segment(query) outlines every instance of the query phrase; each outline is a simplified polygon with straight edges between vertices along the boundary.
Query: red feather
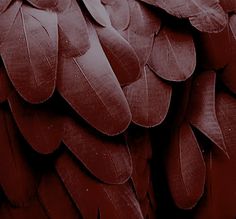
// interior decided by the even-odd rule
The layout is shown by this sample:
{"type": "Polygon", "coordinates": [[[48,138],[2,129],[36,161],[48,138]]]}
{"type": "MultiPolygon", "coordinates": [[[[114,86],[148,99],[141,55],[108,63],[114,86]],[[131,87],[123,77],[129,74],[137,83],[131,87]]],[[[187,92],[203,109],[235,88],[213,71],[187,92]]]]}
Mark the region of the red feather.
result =
{"type": "Polygon", "coordinates": [[[6,101],[12,89],[11,83],[10,82],[7,76],[7,74],[5,69],[0,63],[0,102],[6,101]]]}
{"type": "Polygon", "coordinates": [[[116,219],[126,218],[127,216],[131,219],[143,219],[141,211],[138,203],[131,189],[127,184],[117,185],[109,185],[103,184],[91,178],[85,173],[81,170],[77,163],[71,159],[69,155],[63,153],[56,163],[56,167],[59,174],[61,178],[80,211],[84,219],[85,218],[95,219],[99,216],[100,219],[105,219],[109,218],[116,219]],[[95,194],[96,198],[93,198],[95,194]]]}
{"type": "Polygon", "coordinates": [[[115,135],[124,131],[129,125],[131,118],[131,114],[126,99],[103,51],[100,44],[96,33],[91,24],[88,27],[89,31],[91,46],[85,55],[76,58],[60,60],[59,77],[57,86],[60,93],[70,104],[87,122],[100,131],[109,135],[115,135]]]}
{"type": "Polygon", "coordinates": [[[216,115],[215,108],[215,93],[216,73],[211,71],[209,72],[204,72],[198,76],[195,80],[193,84],[189,106],[188,118],[191,124],[199,130],[205,135],[213,142],[222,150],[227,153],[224,140],[221,129],[218,122],[216,115]]]}
{"type": "Polygon", "coordinates": [[[124,87],[124,92],[128,101],[132,115],[132,121],[136,124],[145,127],[152,127],[161,124],[165,118],[169,109],[172,91],[171,86],[167,84],[160,79],[146,66],[143,70],[141,78],[137,81],[128,86],[124,87]]]}
{"type": "Polygon", "coordinates": [[[64,186],[56,174],[50,173],[44,175],[39,186],[39,198],[48,215],[51,219],[77,219],[81,218],[81,217],[77,209],[71,199],[64,186]]]}
{"type": "Polygon", "coordinates": [[[117,78],[121,85],[126,85],[131,83],[135,81],[139,78],[140,74],[140,68],[138,58],[135,52],[128,42],[113,28],[111,27],[104,28],[100,27],[102,28],[97,28],[97,31],[99,39],[106,55],[117,78]]]}
{"type": "Polygon", "coordinates": [[[120,138],[114,138],[103,136],[98,133],[83,126],[69,118],[65,121],[65,132],[63,141],[66,145],[73,153],[84,165],[90,172],[100,180],[106,183],[114,184],[118,184],[123,183],[129,179],[131,175],[132,171],[132,164],[130,154],[128,149],[126,145],[122,142],[120,138]]]}
{"type": "Polygon", "coordinates": [[[62,140],[63,132],[63,124],[64,120],[63,120],[62,116],[57,113],[56,110],[52,111],[53,105],[47,103],[41,106],[29,104],[21,99],[15,92],[8,99],[11,110],[15,120],[22,134],[28,142],[37,152],[45,154],[51,153],[56,150],[59,146],[62,140]]]}
{"type": "Polygon", "coordinates": [[[189,18],[191,24],[201,32],[219,32],[223,30],[227,23],[227,17],[224,11],[220,5],[218,0],[179,0],[175,1],[169,0],[168,1],[164,0],[141,0],[148,3],[159,7],[163,9],[169,13],[179,18],[189,18]]]}
{"type": "Polygon", "coordinates": [[[102,5],[101,0],[82,0],[84,3],[87,9],[96,22],[102,26],[106,27],[111,25],[111,22],[108,13],[106,11],[104,6],[102,5]]]}
{"type": "Polygon", "coordinates": [[[40,9],[48,9],[60,11],[66,10],[70,5],[71,4],[71,0],[46,0],[48,1],[42,0],[27,0],[29,3],[36,7],[40,9]]]}
{"type": "Polygon", "coordinates": [[[7,38],[4,42],[4,45],[1,51],[1,55],[3,59],[7,72],[14,86],[24,99],[30,102],[35,103],[43,102],[51,96],[54,90],[56,80],[57,64],[57,55],[58,51],[57,44],[57,40],[58,36],[57,31],[57,17],[55,13],[31,8],[28,6],[22,6],[15,19],[7,38]],[[18,63],[14,63],[16,59],[18,63]]]}
{"type": "Polygon", "coordinates": [[[60,53],[65,56],[70,57],[74,57],[85,54],[88,49],[89,49],[90,45],[87,27],[87,25],[84,18],[80,8],[75,0],[72,0],[70,7],[62,12],[58,13],[59,38],[60,53]]]}
{"type": "Polygon", "coordinates": [[[118,30],[124,30],[128,27],[130,19],[129,5],[128,4],[127,0],[102,0],[102,3],[105,4],[105,7],[110,17],[111,22],[113,27],[118,30]]]}
{"type": "Polygon", "coordinates": [[[191,128],[185,121],[180,127],[181,128],[176,129],[172,137],[172,141],[169,149],[169,153],[167,157],[167,174],[169,186],[171,193],[176,205],[180,208],[186,209],[193,208],[197,203],[203,194],[205,181],[205,165],[202,154],[200,150],[199,146],[191,128]]]}
{"type": "Polygon", "coordinates": [[[194,43],[191,34],[181,31],[178,29],[172,29],[167,26],[163,27],[155,38],[153,47],[151,55],[148,64],[154,71],[157,75],[167,80],[174,81],[183,81],[190,77],[193,73],[195,69],[196,63],[196,55],[194,43]]]}
{"type": "Polygon", "coordinates": [[[1,144],[0,151],[0,183],[7,197],[13,204],[17,205],[21,205],[27,203],[32,197],[36,191],[36,184],[34,176],[31,168],[27,162],[27,159],[22,148],[22,147],[17,130],[10,114],[5,110],[1,106],[0,111],[0,128],[1,132],[0,143],[1,144]]]}

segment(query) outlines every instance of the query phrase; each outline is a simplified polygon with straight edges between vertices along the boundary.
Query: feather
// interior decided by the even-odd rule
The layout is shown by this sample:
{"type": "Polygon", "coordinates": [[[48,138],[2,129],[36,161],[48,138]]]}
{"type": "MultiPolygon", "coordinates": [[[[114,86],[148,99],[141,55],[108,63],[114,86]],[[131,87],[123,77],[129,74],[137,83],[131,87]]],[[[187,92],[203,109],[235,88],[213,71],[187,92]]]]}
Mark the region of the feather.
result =
{"type": "Polygon", "coordinates": [[[193,73],[195,69],[196,63],[196,55],[194,43],[193,38],[189,33],[185,32],[165,26],[163,27],[155,38],[153,47],[151,55],[148,64],[154,71],[156,74],[164,79],[172,81],[183,81],[190,77],[193,73]]]}
{"type": "Polygon", "coordinates": [[[16,93],[12,93],[8,99],[11,110],[14,118],[22,134],[28,142],[37,152],[45,154],[51,153],[56,150],[59,146],[61,142],[63,134],[63,118],[57,112],[52,104],[45,104],[40,106],[34,105],[29,104],[21,99],[16,93]]]}
{"type": "Polygon", "coordinates": [[[28,6],[22,6],[12,26],[7,38],[4,43],[1,53],[8,75],[13,84],[16,89],[24,99],[32,103],[36,103],[43,102],[51,96],[55,87],[57,67],[57,55],[58,51],[57,44],[57,18],[56,14],[52,12],[35,9],[28,6]],[[14,61],[17,60],[17,63],[14,61]]]}
{"type": "Polygon", "coordinates": [[[183,122],[179,129],[176,129],[172,137],[172,140],[167,158],[167,174],[168,182],[171,193],[176,205],[180,208],[187,209],[193,208],[197,203],[203,194],[205,181],[205,165],[203,157],[196,139],[191,128],[188,124],[189,123],[183,122]]]}
{"type": "Polygon", "coordinates": [[[59,39],[60,52],[65,56],[70,57],[74,57],[85,54],[88,49],[89,49],[90,45],[89,39],[86,22],[80,9],[80,8],[75,0],[72,0],[70,7],[62,12],[58,13],[59,39]]]}
{"type": "Polygon", "coordinates": [[[169,109],[172,91],[172,87],[164,82],[160,79],[146,66],[143,70],[141,78],[137,81],[128,86],[124,87],[124,92],[128,101],[132,115],[132,122],[143,127],[152,127],[161,124],[165,118],[169,109]]]}
{"type": "Polygon", "coordinates": [[[4,12],[8,7],[12,1],[13,0],[1,0],[0,5],[0,14],[4,12]]]}
{"type": "Polygon", "coordinates": [[[5,69],[0,63],[0,102],[6,101],[12,89],[11,83],[10,82],[7,76],[7,74],[5,69]]]}
{"type": "Polygon", "coordinates": [[[130,12],[131,16],[130,20],[130,24],[128,30],[128,40],[130,44],[134,49],[139,59],[140,65],[142,69],[145,65],[146,65],[148,60],[151,53],[152,48],[154,39],[154,34],[156,34],[159,32],[161,25],[161,21],[159,17],[150,10],[149,10],[140,2],[132,0],[129,0],[130,12]]]}
{"type": "Polygon", "coordinates": [[[212,33],[215,32],[219,32],[223,30],[227,23],[227,17],[223,9],[220,5],[218,0],[179,0],[175,1],[167,0],[169,1],[163,0],[141,0],[148,3],[159,7],[163,9],[169,13],[179,18],[189,18],[191,24],[197,29],[202,32],[208,32],[212,33]]]}
{"type": "Polygon", "coordinates": [[[102,26],[106,27],[107,26],[111,26],[111,22],[108,14],[101,2],[100,0],[82,0],[90,14],[94,19],[96,22],[102,26]]]}
{"type": "Polygon", "coordinates": [[[151,10],[150,10],[141,2],[133,0],[129,0],[130,14],[130,22],[129,29],[133,32],[137,34],[137,35],[148,36],[155,34],[157,34],[159,32],[161,25],[161,20],[156,13],[151,10]]]}
{"type": "Polygon", "coordinates": [[[126,85],[131,83],[137,80],[140,76],[140,68],[138,58],[135,52],[131,46],[129,44],[114,28],[110,27],[105,28],[99,27],[101,28],[97,28],[97,31],[99,39],[106,55],[117,78],[121,85],[126,85]]]}
{"type": "Polygon", "coordinates": [[[60,11],[66,10],[70,5],[71,4],[71,0],[47,0],[49,1],[41,0],[26,0],[35,7],[41,9],[48,9],[60,11]]]}
{"type": "Polygon", "coordinates": [[[16,1],[15,1],[10,5],[8,9],[1,13],[0,14],[0,49],[0,53],[1,55],[2,45],[3,43],[8,36],[14,23],[15,23],[16,18],[22,4],[22,1],[18,0],[16,1]]]}
{"type": "Polygon", "coordinates": [[[229,13],[230,12],[236,12],[236,1],[234,0],[220,0],[220,4],[225,11],[229,13]]]}
{"type": "Polygon", "coordinates": [[[38,219],[48,219],[48,218],[38,199],[35,199],[31,201],[31,203],[27,206],[14,208],[8,204],[3,204],[1,207],[0,211],[0,215],[1,219],[33,219],[31,218],[38,219]]]}
{"type": "Polygon", "coordinates": [[[62,180],[70,194],[75,202],[81,213],[83,218],[96,219],[99,213],[99,218],[102,219],[112,218],[113,219],[127,218],[134,219],[143,219],[142,214],[138,203],[131,189],[127,184],[117,185],[109,185],[103,184],[91,178],[86,174],[82,171],[76,162],[72,160],[68,154],[64,154],[59,157],[56,163],[56,168],[62,180]],[[95,200],[94,195],[97,195],[95,200]]]}
{"type": "Polygon", "coordinates": [[[15,205],[21,205],[27,203],[32,197],[36,191],[36,183],[33,174],[32,170],[27,162],[27,159],[22,148],[21,142],[18,135],[15,125],[10,114],[5,110],[1,106],[0,111],[0,128],[1,132],[0,143],[0,183],[8,199],[15,205]]]}
{"type": "Polygon", "coordinates": [[[130,19],[129,6],[127,0],[102,0],[102,3],[105,4],[105,7],[110,17],[111,23],[114,28],[118,30],[124,30],[128,27],[130,19]]]}
{"type": "Polygon", "coordinates": [[[201,33],[200,35],[200,39],[198,40],[200,48],[199,54],[199,63],[201,61],[206,69],[216,69],[214,70],[220,69],[226,66],[230,61],[232,55],[231,46],[232,34],[231,34],[228,26],[226,26],[226,28],[222,31],[218,33],[201,33]]]}
{"type": "Polygon", "coordinates": [[[225,144],[221,129],[218,122],[216,115],[215,108],[215,93],[216,73],[211,71],[207,72],[204,72],[197,77],[194,82],[192,88],[189,106],[188,114],[187,116],[191,124],[209,138],[213,142],[222,150],[227,154],[226,147],[225,149],[225,144]]]}
{"type": "Polygon", "coordinates": [[[133,170],[132,177],[131,177],[138,200],[141,201],[146,197],[149,189],[150,177],[150,161],[152,156],[152,152],[150,135],[149,130],[136,127],[134,128],[129,130],[128,132],[128,136],[127,141],[129,146],[132,159],[133,166],[133,170]]]}
{"type": "Polygon", "coordinates": [[[234,44],[235,46],[236,36],[236,14],[234,14],[230,17],[229,21],[229,25],[231,30],[234,37],[234,44]]]}
{"type": "Polygon", "coordinates": [[[64,59],[60,61],[60,63],[57,87],[60,93],[75,110],[80,115],[91,125],[103,133],[110,135],[115,135],[124,131],[128,126],[131,119],[131,115],[128,104],[117,80],[102,49],[95,31],[90,23],[88,27],[91,45],[91,46],[85,55],[71,59],[64,59]]]}
{"type": "Polygon", "coordinates": [[[132,164],[130,154],[128,149],[126,145],[118,138],[103,136],[98,133],[83,126],[69,118],[65,121],[65,132],[63,140],[65,144],[72,152],[83,164],[90,172],[100,180],[106,183],[113,184],[119,184],[123,183],[129,179],[131,175],[132,171],[132,164]]]}
{"type": "Polygon", "coordinates": [[[38,191],[40,201],[45,209],[50,219],[77,219],[81,218],[81,217],[77,209],[71,199],[64,186],[57,175],[53,173],[48,173],[43,176],[40,183],[38,191]]]}

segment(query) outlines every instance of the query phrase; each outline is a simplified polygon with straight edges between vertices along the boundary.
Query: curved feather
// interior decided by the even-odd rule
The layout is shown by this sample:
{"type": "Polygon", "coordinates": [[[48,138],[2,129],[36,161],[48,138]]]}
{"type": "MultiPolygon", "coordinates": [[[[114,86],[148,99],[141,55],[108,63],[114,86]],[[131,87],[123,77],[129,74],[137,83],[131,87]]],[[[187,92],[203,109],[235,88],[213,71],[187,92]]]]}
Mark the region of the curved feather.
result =
{"type": "Polygon", "coordinates": [[[199,130],[205,135],[213,142],[222,150],[227,153],[224,140],[221,129],[218,122],[216,115],[215,106],[215,93],[216,73],[211,71],[207,72],[204,72],[197,77],[194,82],[192,88],[189,106],[188,114],[188,118],[191,124],[199,130]]]}
{"type": "Polygon", "coordinates": [[[164,26],[155,38],[153,47],[151,55],[148,64],[154,71],[156,74],[164,79],[172,81],[183,81],[190,77],[193,73],[195,69],[196,63],[196,53],[192,35],[191,34],[175,29],[164,26]]]}
{"type": "Polygon", "coordinates": [[[160,79],[146,66],[143,70],[141,78],[137,81],[127,86],[123,89],[129,104],[132,115],[132,122],[138,125],[145,127],[152,127],[161,124],[165,118],[169,109],[172,91],[171,86],[167,84],[160,79]]]}
{"type": "Polygon", "coordinates": [[[16,89],[24,99],[32,103],[36,103],[43,102],[51,96],[54,90],[56,80],[58,49],[57,40],[58,36],[57,31],[57,17],[55,13],[36,9],[26,6],[22,6],[12,26],[7,38],[4,43],[1,53],[8,75],[13,84],[16,89]],[[17,65],[15,62],[17,59],[17,65]]]}
{"type": "Polygon", "coordinates": [[[206,169],[203,157],[196,139],[190,126],[190,125],[185,122],[183,122],[179,129],[176,129],[172,137],[172,140],[167,158],[167,172],[168,182],[171,193],[176,205],[180,208],[187,209],[193,208],[197,203],[201,197],[204,190],[206,169]]]}
{"type": "Polygon", "coordinates": [[[111,22],[108,14],[105,9],[105,8],[102,4],[100,0],[82,0],[84,3],[87,9],[96,22],[102,26],[106,27],[111,25],[111,22]]]}
{"type": "Polygon", "coordinates": [[[82,214],[83,218],[92,218],[96,219],[99,216],[100,219],[108,219],[106,218],[118,219],[122,218],[139,219],[143,218],[139,205],[131,189],[127,184],[117,185],[109,185],[103,184],[91,178],[85,173],[82,171],[76,162],[72,160],[68,154],[62,154],[56,163],[56,168],[58,173],[74,201],[82,214]],[[95,200],[94,195],[97,195],[95,200]]]}
{"type": "Polygon", "coordinates": [[[107,28],[97,28],[97,31],[99,39],[106,55],[117,78],[121,85],[126,85],[131,83],[135,81],[139,78],[140,74],[140,67],[137,55],[133,49],[129,44],[114,28],[110,27],[105,27],[107,28]]]}
{"type": "Polygon", "coordinates": [[[89,49],[90,45],[87,27],[85,20],[81,11],[80,8],[75,0],[72,0],[70,7],[62,12],[58,13],[58,24],[60,53],[65,56],[68,57],[74,57],[85,54],[85,52],[89,49]]]}
{"type": "Polygon", "coordinates": [[[12,86],[7,76],[7,74],[5,69],[0,63],[0,102],[6,101],[12,89],[12,86]]]}
{"type": "Polygon", "coordinates": [[[1,13],[0,14],[0,49],[0,53],[1,55],[2,45],[3,43],[8,36],[11,29],[14,24],[18,13],[21,7],[22,3],[22,1],[20,0],[16,0],[18,1],[15,1],[10,5],[8,9],[1,13]]]}
{"type": "Polygon", "coordinates": [[[56,150],[59,146],[62,140],[63,132],[63,118],[57,112],[53,104],[45,104],[41,106],[29,104],[21,99],[15,92],[9,96],[8,100],[11,110],[18,127],[24,137],[28,142],[37,152],[45,154],[51,153],[56,150]]]}
{"type": "Polygon", "coordinates": [[[20,205],[25,204],[32,198],[36,191],[36,184],[32,169],[29,164],[22,148],[21,142],[13,120],[9,112],[8,112],[1,107],[0,110],[0,128],[1,132],[0,143],[1,144],[0,151],[0,183],[7,197],[12,203],[16,205],[20,205]]]}
{"type": "Polygon", "coordinates": [[[60,61],[58,84],[57,86],[60,93],[69,103],[75,110],[79,114],[91,125],[103,133],[110,135],[115,135],[124,131],[128,126],[131,120],[131,115],[128,104],[117,80],[102,49],[95,31],[91,25],[88,26],[91,46],[85,55],[71,59],[64,59],[60,61]]]}
{"type": "Polygon", "coordinates": [[[44,1],[46,0],[26,0],[35,7],[41,9],[48,9],[60,11],[66,10],[70,5],[71,4],[71,0],[50,0],[44,1]]]}
{"type": "Polygon", "coordinates": [[[169,13],[179,18],[189,18],[191,24],[196,28],[202,32],[208,32],[212,33],[215,32],[219,32],[223,30],[227,23],[227,16],[223,9],[220,5],[218,0],[178,0],[174,1],[170,0],[141,0],[148,3],[159,7],[163,9],[169,13]]]}
{"type": "Polygon", "coordinates": [[[130,19],[129,5],[128,4],[127,0],[102,0],[102,3],[105,4],[105,7],[110,17],[111,23],[114,28],[118,30],[124,30],[128,27],[130,19]]]}
{"type": "Polygon", "coordinates": [[[234,0],[220,0],[220,4],[225,11],[229,13],[230,12],[236,12],[236,1],[234,0]]]}
{"type": "Polygon", "coordinates": [[[112,137],[102,136],[94,131],[86,128],[72,120],[73,119],[68,118],[65,123],[65,132],[63,140],[65,144],[72,152],[84,165],[90,172],[100,180],[106,183],[113,184],[119,184],[123,183],[129,179],[131,175],[132,171],[132,164],[130,154],[127,146],[119,139],[112,137]]]}
{"type": "Polygon", "coordinates": [[[53,173],[48,173],[43,176],[40,183],[38,191],[40,201],[45,209],[50,219],[77,219],[81,218],[81,217],[77,209],[71,199],[64,186],[57,175],[53,173]]]}
{"type": "Polygon", "coordinates": [[[1,0],[0,5],[0,14],[4,12],[8,7],[12,1],[13,0],[1,0]]]}

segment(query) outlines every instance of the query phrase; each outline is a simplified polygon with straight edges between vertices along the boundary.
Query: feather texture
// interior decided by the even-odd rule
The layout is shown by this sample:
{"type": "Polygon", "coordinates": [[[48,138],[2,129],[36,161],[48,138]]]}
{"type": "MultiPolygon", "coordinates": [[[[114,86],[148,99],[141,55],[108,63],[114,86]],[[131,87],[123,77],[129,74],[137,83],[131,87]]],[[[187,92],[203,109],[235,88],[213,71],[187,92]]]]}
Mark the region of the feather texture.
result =
{"type": "Polygon", "coordinates": [[[88,170],[100,180],[106,183],[115,184],[119,183],[119,184],[123,183],[129,179],[131,175],[132,171],[132,164],[130,154],[128,148],[120,138],[114,139],[110,137],[100,135],[93,130],[88,128],[84,127],[77,122],[74,122],[72,119],[68,118],[65,123],[65,132],[63,140],[65,144],[72,152],[84,165],[88,170]]]}
{"type": "Polygon", "coordinates": [[[108,185],[100,183],[86,175],[80,168],[77,163],[70,158],[68,154],[64,154],[56,161],[56,167],[59,174],[61,178],[80,211],[83,217],[84,218],[95,219],[99,216],[100,219],[112,218],[117,219],[124,218],[129,215],[129,218],[134,219],[139,219],[143,218],[139,205],[137,201],[134,196],[133,192],[127,184],[117,185],[108,185]],[[94,194],[96,194],[97,199],[94,199],[94,194]]]}
{"type": "Polygon", "coordinates": [[[173,135],[172,140],[167,158],[167,174],[169,186],[171,193],[176,205],[181,208],[186,209],[193,208],[197,203],[203,194],[205,182],[205,165],[203,157],[200,150],[199,146],[191,128],[185,121],[181,125],[179,129],[177,129],[173,135]]]}
{"type": "Polygon", "coordinates": [[[58,13],[59,40],[60,52],[61,53],[67,57],[74,57],[85,54],[88,49],[89,49],[90,45],[87,27],[86,23],[80,8],[75,0],[72,0],[70,7],[63,11],[58,13]]]}
{"type": "Polygon", "coordinates": [[[132,121],[136,124],[145,127],[152,127],[161,124],[165,118],[167,114],[169,108],[171,97],[172,90],[171,86],[167,84],[160,79],[150,70],[147,65],[143,70],[141,78],[137,81],[128,86],[124,87],[124,92],[128,101],[132,115],[132,121]]]}
{"type": "Polygon", "coordinates": [[[5,39],[3,49],[2,47],[1,53],[7,72],[14,86],[24,99],[32,103],[36,103],[43,102],[51,96],[55,88],[57,67],[57,52],[58,54],[57,40],[58,36],[57,31],[57,17],[55,13],[36,9],[26,6],[22,6],[16,17],[8,35],[7,39],[5,39]],[[17,60],[17,64],[13,64],[15,60],[17,60]]]}
{"type": "Polygon", "coordinates": [[[117,78],[121,85],[126,85],[131,83],[137,80],[140,76],[140,68],[138,58],[135,52],[128,42],[113,28],[109,27],[105,28],[97,28],[97,31],[99,39],[106,55],[117,78]]]}
{"type": "Polygon", "coordinates": [[[13,0],[2,0],[0,3],[0,14],[5,11],[12,1],[13,0]]]}
{"type": "Polygon", "coordinates": [[[153,69],[156,74],[164,79],[172,81],[183,81],[190,77],[193,73],[195,69],[196,63],[196,55],[195,48],[192,36],[188,33],[184,33],[184,32],[177,29],[175,30],[166,26],[163,27],[155,38],[153,47],[150,58],[147,64],[153,69]]]}
{"type": "Polygon", "coordinates": [[[60,65],[58,81],[58,89],[61,94],[70,104],[87,122],[100,131],[109,135],[115,135],[120,133],[128,127],[131,119],[131,114],[127,102],[118,82],[102,49],[95,31],[91,25],[88,26],[91,46],[85,55],[76,58],[60,60],[60,65]]]}

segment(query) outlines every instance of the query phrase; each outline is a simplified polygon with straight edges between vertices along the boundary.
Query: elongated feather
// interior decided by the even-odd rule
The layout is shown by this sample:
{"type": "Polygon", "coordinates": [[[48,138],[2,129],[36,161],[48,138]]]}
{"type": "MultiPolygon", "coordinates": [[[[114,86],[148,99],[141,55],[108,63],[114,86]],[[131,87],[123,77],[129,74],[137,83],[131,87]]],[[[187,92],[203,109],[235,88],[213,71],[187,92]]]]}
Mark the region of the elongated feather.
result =
{"type": "Polygon", "coordinates": [[[52,12],[35,9],[28,6],[22,6],[12,26],[7,38],[4,43],[1,53],[7,72],[12,82],[16,89],[24,99],[32,103],[36,103],[43,102],[51,96],[54,90],[56,80],[58,49],[57,40],[58,36],[57,31],[57,18],[56,14],[52,12]]]}
{"type": "Polygon", "coordinates": [[[7,76],[6,70],[5,70],[4,66],[0,66],[0,102],[6,101],[12,89],[11,83],[10,82],[7,76]]]}
{"type": "Polygon", "coordinates": [[[109,185],[103,184],[91,178],[85,173],[81,170],[77,163],[71,159],[71,158],[68,154],[64,154],[56,161],[56,168],[61,178],[80,211],[83,218],[96,219],[99,211],[100,219],[105,219],[109,218],[116,219],[124,218],[139,219],[143,218],[139,205],[131,189],[127,184],[117,185],[109,185]],[[96,198],[93,196],[96,195],[96,198]]]}
{"type": "Polygon", "coordinates": [[[155,38],[153,47],[151,55],[148,64],[154,71],[157,75],[167,80],[174,81],[183,81],[190,77],[193,73],[195,69],[196,63],[196,53],[192,35],[179,29],[174,29],[166,26],[161,29],[159,33],[155,38]]]}
{"type": "Polygon", "coordinates": [[[190,125],[185,122],[183,122],[179,129],[176,129],[173,135],[172,140],[167,158],[167,172],[168,182],[171,193],[176,205],[180,208],[187,209],[193,208],[197,203],[203,194],[205,182],[205,165],[203,157],[196,139],[191,129],[190,125]]]}
{"type": "Polygon", "coordinates": [[[118,30],[124,30],[128,27],[130,20],[130,15],[129,6],[127,0],[102,0],[102,3],[105,4],[105,7],[110,17],[111,23],[114,28],[118,30]]]}
{"type": "Polygon", "coordinates": [[[193,84],[189,106],[188,118],[191,124],[199,130],[218,146],[222,150],[226,152],[225,144],[221,129],[218,122],[216,115],[215,108],[215,93],[216,73],[212,71],[204,72],[198,76],[195,80],[193,84]]]}
{"type": "Polygon", "coordinates": [[[35,7],[39,8],[40,9],[48,9],[60,11],[66,10],[70,5],[71,4],[71,0],[46,0],[48,1],[42,0],[26,0],[35,7]]]}
{"type": "Polygon", "coordinates": [[[96,32],[91,25],[88,26],[91,46],[85,55],[71,59],[64,59],[60,61],[59,75],[57,87],[60,93],[70,104],[75,110],[79,114],[91,125],[103,133],[110,135],[115,135],[120,133],[128,127],[131,119],[131,114],[126,99],[103,51],[99,42],[96,32]]]}
{"type": "Polygon", "coordinates": [[[0,14],[6,10],[12,1],[13,0],[1,0],[0,5],[0,14]]]}
{"type": "Polygon", "coordinates": [[[161,124],[165,118],[167,114],[169,107],[171,98],[172,90],[171,86],[167,84],[160,79],[146,66],[143,70],[141,78],[137,81],[128,86],[124,87],[124,92],[128,101],[132,115],[132,121],[136,124],[145,127],[152,127],[161,124]]]}
{"type": "Polygon", "coordinates": [[[66,145],[72,152],[84,165],[88,170],[100,180],[106,183],[114,184],[118,184],[123,183],[129,179],[131,175],[132,171],[132,164],[130,154],[127,145],[119,138],[114,138],[103,136],[98,133],[83,126],[78,123],[74,122],[72,119],[68,118],[65,123],[65,132],[63,140],[66,145]]]}
{"type": "Polygon", "coordinates": [[[8,99],[11,110],[15,120],[22,134],[28,142],[37,152],[45,154],[51,153],[56,150],[59,146],[62,140],[63,134],[63,118],[56,112],[56,108],[52,112],[53,106],[52,104],[45,104],[41,106],[33,105],[29,104],[21,99],[16,93],[12,93],[8,99]]]}
{"type": "Polygon", "coordinates": [[[0,211],[0,215],[1,219],[33,219],[31,218],[38,219],[48,219],[48,218],[38,199],[34,199],[33,201],[32,199],[29,205],[23,207],[19,207],[15,208],[8,204],[3,204],[1,207],[0,211]]]}
{"type": "Polygon", "coordinates": [[[152,155],[151,141],[149,133],[147,129],[144,129],[135,127],[134,129],[130,129],[128,132],[128,136],[127,141],[129,146],[133,164],[133,170],[132,177],[131,177],[137,197],[139,201],[143,201],[146,197],[148,192],[150,181],[151,181],[150,176],[150,162],[152,155]]]}
{"type": "Polygon", "coordinates": [[[179,18],[189,18],[191,24],[196,28],[202,32],[219,32],[223,30],[227,23],[227,17],[224,11],[220,5],[218,0],[179,0],[175,1],[169,0],[168,1],[164,0],[141,0],[148,3],[159,7],[163,9],[169,13],[179,18]]]}
{"type": "Polygon", "coordinates": [[[82,0],[84,3],[87,9],[96,22],[102,26],[106,27],[111,25],[111,22],[108,14],[105,9],[105,8],[102,4],[100,0],[82,0]]]}
{"type": "Polygon", "coordinates": [[[90,45],[87,27],[85,20],[78,4],[75,0],[72,0],[70,7],[62,12],[58,13],[59,38],[60,53],[68,57],[74,57],[85,54],[85,52],[89,49],[90,45]]]}
{"type": "Polygon", "coordinates": [[[38,191],[39,195],[39,198],[50,219],[77,219],[81,218],[79,213],[77,209],[71,199],[64,186],[57,175],[54,173],[47,173],[49,174],[45,174],[41,180],[38,191]]]}
{"type": "Polygon", "coordinates": [[[14,122],[9,112],[1,108],[0,109],[0,127],[1,133],[0,142],[1,146],[0,149],[0,183],[7,197],[13,204],[17,205],[21,205],[27,203],[32,197],[36,191],[36,184],[31,167],[30,167],[26,157],[22,148],[18,133],[15,126],[14,122]]]}
{"type": "Polygon", "coordinates": [[[140,67],[137,55],[133,49],[129,44],[115,29],[111,27],[103,28],[102,27],[96,29],[98,34],[99,39],[106,55],[117,78],[121,85],[126,85],[131,83],[137,80],[140,76],[140,67]]]}
{"type": "Polygon", "coordinates": [[[18,13],[22,4],[22,1],[18,0],[17,0],[9,6],[9,8],[5,11],[1,13],[0,14],[0,49],[0,53],[1,55],[2,45],[3,43],[8,36],[15,21],[18,13]]]}

